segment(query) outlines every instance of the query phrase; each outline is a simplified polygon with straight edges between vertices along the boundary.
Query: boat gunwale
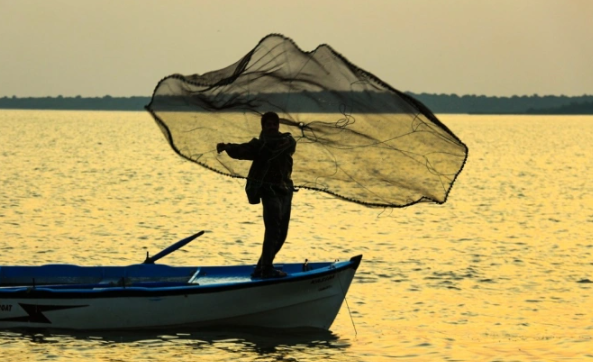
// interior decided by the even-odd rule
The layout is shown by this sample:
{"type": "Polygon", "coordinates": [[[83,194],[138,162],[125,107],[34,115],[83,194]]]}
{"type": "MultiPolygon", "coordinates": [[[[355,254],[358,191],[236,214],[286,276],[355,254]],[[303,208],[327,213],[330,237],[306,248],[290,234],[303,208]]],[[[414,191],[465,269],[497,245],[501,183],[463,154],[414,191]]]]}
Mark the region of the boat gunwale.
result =
{"type": "Polygon", "coordinates": [[[332,267],[334,264],[299,275],[292,274],[284,278],[254,279],[245,282],[233,283],[209,284],[202,285],[198,284],[191,284],[151,288],[136,286],[112,286],[106,285],[102,288],[92,289],[64,289],[64,287],[53,289],[42,285],[36,286],[13,286],[0,288],[0,297],[5,298],[36,299],[88,299],[134,297],[159,297],[185,295],[220,293],[248,288],[254,288],[280,284],[286,284],[322,278],[329,275],[336,274],[348,269],[357,270],[362,259],[362,255],[353,256],[349,261],[344,261],[342,265],[332,267]]]}

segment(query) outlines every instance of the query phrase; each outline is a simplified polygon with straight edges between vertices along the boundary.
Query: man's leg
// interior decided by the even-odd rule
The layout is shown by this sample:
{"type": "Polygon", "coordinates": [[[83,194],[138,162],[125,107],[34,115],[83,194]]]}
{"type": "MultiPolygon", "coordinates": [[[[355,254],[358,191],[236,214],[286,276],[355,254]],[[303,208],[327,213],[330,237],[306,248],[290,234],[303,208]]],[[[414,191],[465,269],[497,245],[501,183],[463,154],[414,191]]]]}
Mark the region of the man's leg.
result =
{"type": "Polygon", "coordinates": [[[275,249],[274,256],[275,257],[282,247],[287,237],[291,215],[291,206],[293,194],[292,191],[284,195],[281,196],[281,208],[280,231],[280,235],[275,249]]]}
{"type": "Polygon", "coordinates": [[[277,245],[281,236],[281,219],[282,205],[281,200],[277,197],[268,195],[262,196],[263,213],[263,217],[265,228],[265,232],[260,261],[258,264],[261,268],[261,270],[269,270],[273,268],[273,260],[276,253],[277,245]]]}

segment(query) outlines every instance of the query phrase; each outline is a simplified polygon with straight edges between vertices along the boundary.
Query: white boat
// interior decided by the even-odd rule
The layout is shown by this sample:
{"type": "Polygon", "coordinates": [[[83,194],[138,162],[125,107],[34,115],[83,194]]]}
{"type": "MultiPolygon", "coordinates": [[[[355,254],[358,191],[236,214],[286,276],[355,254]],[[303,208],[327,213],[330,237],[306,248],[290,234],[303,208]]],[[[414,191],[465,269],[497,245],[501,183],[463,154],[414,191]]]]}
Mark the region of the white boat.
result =
{"type": "MultiPolygon", "coordinates": [[[[154,264],[155,258],[147,258],[146,263],[126,266],[83,266],[60,264],[37,266],[0,266],[0,329],[20,328],[84,330],[129,330],[179,327],[248,326],[270,328],[308,328],[329,329],[338,313],[361,260],[361,254],[346,261],[308,263],[275,264],[289,275],[283,278],[257,279],[250,278],[255,265],[189,267],[154,264]]],[[[175,245],[160,253],[162,257],[180,246],[175,245]]],[[[189,238],[178,243],[187,243],[189,238]]]]}

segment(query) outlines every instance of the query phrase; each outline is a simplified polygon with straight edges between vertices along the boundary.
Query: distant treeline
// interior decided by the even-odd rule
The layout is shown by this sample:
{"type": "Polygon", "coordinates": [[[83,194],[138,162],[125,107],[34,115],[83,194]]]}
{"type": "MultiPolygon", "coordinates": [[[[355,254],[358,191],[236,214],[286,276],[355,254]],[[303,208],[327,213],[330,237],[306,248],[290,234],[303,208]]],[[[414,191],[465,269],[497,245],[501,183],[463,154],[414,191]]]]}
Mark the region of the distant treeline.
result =
{"type": "Polygon", "coordinates": [[[73,97],[30,97],[24,98],[14,97],[4,97],[0,98],[0,109],[23,109],[46,110],[106,110],[129,111],[138,111],[143,110],[145,105],[150,101],[151,97],[112,97],[107,95],[103,97],[83,97],[79,96],[73,97]]]}
{"type": "Polygon", "coordinates": [[[420,94],[408,93],[408,94],[421,101],[435,113],[457,113],[480,114],[593,114],[593,95],[587,95],[571,97],[565,96],[540,96],[536,95],[528,96],[496,97],[492,97],[471,95],[457,96],[459,95],[431,94],[422,93],[420,94]]]}
{"type": "MultiPolygon", "coordinates": [[[[407,92],[407,94],[419,100],[435,113],[495,114],[593,114],[593,95],[586,95],[573,97],[563,96],[540,96],[536,95],[528,96],[496,97],[469,95],[459,96],[455,94],[428,94],[424,93],[418,94],[407,92]]],[[[129,111],[142,111],[152,98],[139,96],[131,97],[112,97],[107,95],[103,97],[83,97],[79,96],[73,97],[38,97],[34,98],[4,97],[0,98],[0,109],[75,110],[106,110],[129,111]]],[[[311,107],[305,105],[297,111],[316,111],[311,107]]],[[[314,96],[319,100],[323,100],[325,94],[321,92],[314,96]]],[[[376,96],[381,97],[381,93],[376,96]]]]}

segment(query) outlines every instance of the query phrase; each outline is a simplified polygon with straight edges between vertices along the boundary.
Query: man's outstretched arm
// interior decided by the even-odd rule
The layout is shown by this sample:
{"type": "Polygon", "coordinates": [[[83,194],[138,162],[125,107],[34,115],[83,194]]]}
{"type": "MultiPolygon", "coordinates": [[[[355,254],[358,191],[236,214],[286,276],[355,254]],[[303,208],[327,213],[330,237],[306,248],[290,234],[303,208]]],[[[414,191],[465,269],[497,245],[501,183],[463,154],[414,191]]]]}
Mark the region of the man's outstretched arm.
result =
{"type": "Polygon", "coordinates": [[[257,156],[259,149],[259,143],[257,139],[252,139],[250,142],[241,144],[225,143],[218,143],[216,147],[218,153],[225,151],[231,158],[243,160],[254,160],[257,156]]]}

